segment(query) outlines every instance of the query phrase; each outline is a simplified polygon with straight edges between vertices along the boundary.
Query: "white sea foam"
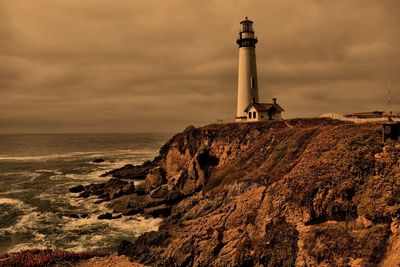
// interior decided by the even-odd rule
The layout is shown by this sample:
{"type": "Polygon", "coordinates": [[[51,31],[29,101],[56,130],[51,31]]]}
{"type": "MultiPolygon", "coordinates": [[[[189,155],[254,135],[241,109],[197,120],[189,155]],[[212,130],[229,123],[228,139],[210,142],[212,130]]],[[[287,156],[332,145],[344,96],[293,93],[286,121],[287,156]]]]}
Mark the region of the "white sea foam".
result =
{"type": "Polygon", "coordinates": [[[42,155],[38,156],[20,156],[4,155],[0,155],[0,161],[43,161],[60,158],[74,158],[78,157],[83,158],[109,157],[127,155],[135,156],[140,155],[154,155],[155,153],[154,149],[142,148],[136,149],[117,150],[105,151],[88,151],[72,152],[61,154],[42,155]]]}
{"type": "MultiPolygon", "coordinates": [[[[108,162],[102,165],[96,165],[97,167],[92,171],[88,173],[70,173],[64,174],[59,172],[54,174],[50,176],[49,180],[66,180],[64,179],[78,180],[82,182],[84,181],[91,182],[102,182],[106,180],[108,178],[100,177],[100,176],[110,170],[120,168],[128,164],[135,164],[133,165],[139,164],[144,161],[123,160],[119,160],[121,161],[109,162],[108,162]]],[[[75,170],[79,170],[79,167],[75,169],[75,170]]]]}
{"type": "Polygon", "coordinates": [[[36,227],[38,222],[43,221],[50,221],[54,218],[54,214],[50,212],[39,213],[36,209],[36,207],[33,207],[20,200],[16,199],[8,198],[0,198],[0,204],[14,205],[15,207],[23,212],[23,214],[15,224],[6,228],[0,229],[0,234],[8,233],[15,234],[15,233],[28,232],[36,227]]]}
{"type": "Polygon", "coordinates": [[[29,205],[20,200],[11,198],[0,198],[0,204],[8,204],[13,205],[20,209],[29,210],[33,208],[29,205]]]}
{"type": "Polygon", "coordinates": [[[0,195],[7,195],[21,193],[30,191],[30,189],[22,188],[18,189],[14,189],[3,192],[0,192],[0,195]]]}
{"type": "Polygon", "coordinates": [[[20,251],[34,249],[48,249],[48,247],[46,246],[29,243],[21,243],[16,245],[10,249],[5,252],[8,253],[16,253],[20,251]]]}
{"type": "Polygon", "coordinates": [[[106,171],[101,170],[97,170],[92,172],[84,174],[85,173],[71,174],[73,173],[51,175],[48,179],[55,181],[72,180],[76,180],[82,182],[95,182],[104,181],[104,177],[99,177],[106,171]]]}
{"type": "Polygon", "coordinates": [[[123,217],[120,219],[116,219],[111,221],[111,228],[118,230],[117,232],[123,231],[124,232],[130,233],[134,233],[136,236],[145,232],[153,231],[157,231],[160,223],[163,220],[160,218],[146,218],[142,216],[138,215],[137,216],[127,217],[123,217]]]}
{"type": "Polygon", "coordinates": [[[1,174],[6,176],[15,175],[16,175],[32,178],[34,179],[38,177],[39,176],[41,175],[38,173],[27,171],[22,171],[20,172],[6,172],[1,174]]]}
{"type": "Polygon", "coordinates": [[[48,201],[52,203],[56,203],[65,202],[66,196],[62,194],[60,194],[56,192],[53,192],[49,191],[51,192],[46,192],[38,194],[35,196],[33,197],[36,199],[44,200],[48,201]]]}
{"type": "Polygon", "coordinates": [[[145,232],[152,231],[157,231],[160,223],[163,220],[159,218],[151,218],[147,219],[142,216],[137,216],[123,217],[118,219],[106,220],[101,220],[97,219],[97,215],[92,215],[88,218],[82,219],[70,219],[63,227],[64,230],[69,232],[74,231],[78,231],[87,228],[92,228],[95,226],[100,226],[104,229],[102,234],[105,238],[109,238],[111,236],[119,236],[123,234],[134,237],[139,235],[145,232]]]}
{"type": "Polygon", "coordinates": [[[99,199],[95,196],[91,196],[87,198],[75,198],[73,197],[68,199],[71,206],[78,207],[83,207],[87,210],[88,210],[92,213],[93,213],[97,210],[98,211],[108,211],[107,204],[106,202],[98,203],[100,204],[95,204],[95,200],[96,201],[99,199]]]}
{"type": "Polygon", "coordinates": [[[52,173],[56,175],[60,175],[64,172],[61,172],[61,171],[57,169],[56,170],[52,169],[54,170],[48,169],[39,169],[34,171],[37,173],[52,173]]]}

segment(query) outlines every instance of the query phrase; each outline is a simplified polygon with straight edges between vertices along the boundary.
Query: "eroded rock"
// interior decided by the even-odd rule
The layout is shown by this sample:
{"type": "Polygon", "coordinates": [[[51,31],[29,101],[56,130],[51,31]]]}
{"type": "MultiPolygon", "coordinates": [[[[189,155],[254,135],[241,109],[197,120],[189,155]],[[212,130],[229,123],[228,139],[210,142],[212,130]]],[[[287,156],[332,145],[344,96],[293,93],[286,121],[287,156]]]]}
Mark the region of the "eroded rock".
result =
{"type": "Polygon", "coordinates": [[[80,185],[73,187],[68,190],[72,193],[77,193],[81,192],[85,190],[85,187],[83,185],[80,185]]]}

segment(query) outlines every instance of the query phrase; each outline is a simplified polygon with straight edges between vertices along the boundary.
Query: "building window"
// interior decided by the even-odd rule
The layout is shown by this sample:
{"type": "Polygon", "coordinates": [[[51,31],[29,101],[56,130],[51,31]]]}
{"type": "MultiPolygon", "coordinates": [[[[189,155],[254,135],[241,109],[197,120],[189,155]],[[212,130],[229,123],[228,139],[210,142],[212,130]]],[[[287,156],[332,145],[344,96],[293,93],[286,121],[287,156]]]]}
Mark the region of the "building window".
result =
{"type": "Polygon", "coordinates": [[[250,79],[251,84],[251,88],[254,89],[255,89],[255,79],[256,78],[252,77],[250,79]]]}
{"type": "Polygon", "coordinates": [[[253,118],[256,118],[256,112],[254,110],[253,114],[253,118]]]}
{"type": "Polygon", "coordinates": [[[253,31],[252,22],[248,21],[249,22],[245,22],[241,23],[242,32],[246,32],[253,31]]]}
{"type": "Polygon", "coordinates": [[[252,114],[253,113],[249,112],[248,116],[250,120],[252,118],[251,114],[252,116],[252,114]]]}

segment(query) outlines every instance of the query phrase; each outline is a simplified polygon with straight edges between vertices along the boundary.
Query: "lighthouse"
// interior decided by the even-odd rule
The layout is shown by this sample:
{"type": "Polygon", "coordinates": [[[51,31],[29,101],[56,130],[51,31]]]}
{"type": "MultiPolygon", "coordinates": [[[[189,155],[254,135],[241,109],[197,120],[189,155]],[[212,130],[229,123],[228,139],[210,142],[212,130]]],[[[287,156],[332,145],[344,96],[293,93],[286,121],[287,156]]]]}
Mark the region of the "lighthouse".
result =
{"type": "Polygon", "coordinates": [[[259,102],[258,86],[257,75],[255,46],[258,41],[255,35],[253,27],[253,22],[246,17],[243,21],[240,22],[240,30],[238,38],[236,42],[239,46],[239,58],[238,81],[237,104],[237,108],[236,121],[242,121],[247,119],[247,115],[245,110],[251,102],[259,102]]]}
{"type": "Polygon", "coordinates": [[[239,35],[236,42],[239,46],[239,60],[238,77],[237,100],[237,111],[235,120],[238,122],[261,121],[268,120],[277,120],[281,119],[281,113],[285,110],[276,102],[276,98],[273,98],[273,103],[259,103],[258,81],[257,77],[256,54],[255,49],[258,41],[254,33],[253,22],[246,17],[243,21],[240,22],[240,28],[239,35]]]}

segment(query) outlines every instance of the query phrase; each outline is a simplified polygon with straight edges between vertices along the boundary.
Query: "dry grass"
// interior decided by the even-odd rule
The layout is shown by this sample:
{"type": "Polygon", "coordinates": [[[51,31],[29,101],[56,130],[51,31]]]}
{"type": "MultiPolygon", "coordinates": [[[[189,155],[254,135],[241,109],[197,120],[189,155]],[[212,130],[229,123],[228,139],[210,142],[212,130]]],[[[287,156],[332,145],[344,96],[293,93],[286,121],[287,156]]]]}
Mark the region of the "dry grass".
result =
{"type": "Polygon", "coordinates": [[[40,266],[50,266],[62,262],[73,262],[79,260],[85,259],[89,259],[95,257],[101,257],[108,256],[109,253],[102,251],[91,251],[77,252],[57,250],[43,250],[36,249],[32,250],[28,250],[17,253],[7,254],[0,256],[0,266],[13,266],[17,267],[40,266]]]}

